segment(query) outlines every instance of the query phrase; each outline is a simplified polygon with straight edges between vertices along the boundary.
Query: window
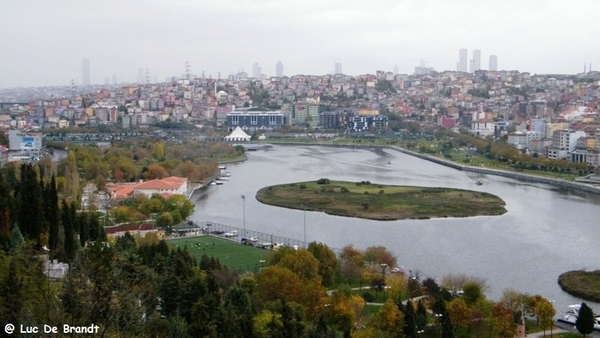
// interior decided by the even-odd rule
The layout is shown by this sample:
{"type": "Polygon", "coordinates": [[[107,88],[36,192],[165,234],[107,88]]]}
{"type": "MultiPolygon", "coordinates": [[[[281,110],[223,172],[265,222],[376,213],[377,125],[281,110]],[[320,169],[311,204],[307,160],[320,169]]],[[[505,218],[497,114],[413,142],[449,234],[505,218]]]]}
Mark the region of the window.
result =
{"type": "Polygon", "coordinates": [[[239,123],[239,116],[232,116],[232,125],[238,125],[239,123]]]}
{"type": "Polygon", "coordinates": [[[269,124],[272,125],[276,125],[277,123],[277,121],[276,116],[269,116],[269,124]]]}
{"type": "Polygon", "coordinates": [[[257,116],[253,115],[255,116],[251,116],[251,125],[257,125],[257,116]]]}

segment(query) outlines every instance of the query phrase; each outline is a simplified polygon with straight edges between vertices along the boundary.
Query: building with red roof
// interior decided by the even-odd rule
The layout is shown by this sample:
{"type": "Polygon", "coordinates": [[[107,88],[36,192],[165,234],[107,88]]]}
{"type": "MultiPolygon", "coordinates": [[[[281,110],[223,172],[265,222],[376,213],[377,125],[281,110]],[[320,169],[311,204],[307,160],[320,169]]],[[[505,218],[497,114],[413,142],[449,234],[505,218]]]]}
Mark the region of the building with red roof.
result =
{"type": "Polygon", "coordinates": [[[187,196],[187,178],[172,176],[167,178],[150,180],[145,182],[120,184],[109,187],[111,198],[116,199],[123,199],[137,195],[146,195],[148,198],[154,194],[159,194],[166,198],[167,198],[173,195],[182,195],[187,196]]]}

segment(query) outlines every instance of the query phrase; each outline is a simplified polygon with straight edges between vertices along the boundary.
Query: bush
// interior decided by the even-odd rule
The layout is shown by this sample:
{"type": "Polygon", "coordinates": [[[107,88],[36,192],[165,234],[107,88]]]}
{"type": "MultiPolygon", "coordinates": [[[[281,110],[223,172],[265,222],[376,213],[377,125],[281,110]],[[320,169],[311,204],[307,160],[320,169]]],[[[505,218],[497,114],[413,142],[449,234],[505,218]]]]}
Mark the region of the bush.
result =
{"type": "Polygon", "coordinates": [[[342,193],[348,193],[349,191],[349,189],[345,187],[341,187],[340,190],[342,193]]]}
{"type": "Polygon", "coordinates": [[[307,188],[306,184],[303,183],[299,185],[299,188],[302,189],[306,189],[307,188]]]}
{"type": "Polygon", "coordinates": [[[379,194],[384,194],[384,190],[379,190],[379,194]]]}
{"type": "Polygon", "coordinates": [[[318,180],[317,179],[317,184],[330,184],[330,180],[326,178],[322,178],[318,180]]]}

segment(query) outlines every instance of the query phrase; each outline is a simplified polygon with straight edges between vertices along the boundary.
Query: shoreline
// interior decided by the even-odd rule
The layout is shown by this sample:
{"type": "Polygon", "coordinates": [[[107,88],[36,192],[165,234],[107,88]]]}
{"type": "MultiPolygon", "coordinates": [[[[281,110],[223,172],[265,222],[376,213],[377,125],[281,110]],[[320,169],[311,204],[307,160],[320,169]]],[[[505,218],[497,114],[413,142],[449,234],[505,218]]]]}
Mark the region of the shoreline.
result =
{"type": "Polygon", "coordinates": [[[366,149],[371,148],[384,148],[395,150],[405,154],[423,159],[432,162],[459,170],[497,176],[505,177],[527,182],[539,183],[551,185],[556,187],[577,190],[600,195],[600,187],[591,186],[586,184],[558,179],[544,177],[522,173],[518,173],[495,169],[463,165],[432,156],[416,152],[396,146],[388,145],[378,145],[330,144],[308,143],[289,143],[291,142],[282,143],[272,142],[272,144],[280,145],[301,146],[322,146],[333,147],[356,148],[366,149]]]}

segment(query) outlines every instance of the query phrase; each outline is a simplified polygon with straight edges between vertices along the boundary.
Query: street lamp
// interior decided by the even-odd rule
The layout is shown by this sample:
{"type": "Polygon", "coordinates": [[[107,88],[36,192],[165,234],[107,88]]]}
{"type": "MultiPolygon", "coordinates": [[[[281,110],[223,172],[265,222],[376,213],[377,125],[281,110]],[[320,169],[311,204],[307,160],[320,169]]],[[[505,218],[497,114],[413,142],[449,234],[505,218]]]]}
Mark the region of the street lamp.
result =
{"type": "Polygon", "coordinates": [[[244,237],[246,234],[246,228],[245,211],[245,195],[241,195],[241,198],[243,202],[243,227],[244,233],[243,231],[244,237]]]}

